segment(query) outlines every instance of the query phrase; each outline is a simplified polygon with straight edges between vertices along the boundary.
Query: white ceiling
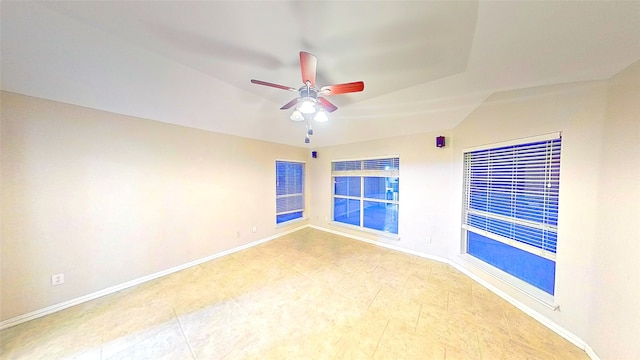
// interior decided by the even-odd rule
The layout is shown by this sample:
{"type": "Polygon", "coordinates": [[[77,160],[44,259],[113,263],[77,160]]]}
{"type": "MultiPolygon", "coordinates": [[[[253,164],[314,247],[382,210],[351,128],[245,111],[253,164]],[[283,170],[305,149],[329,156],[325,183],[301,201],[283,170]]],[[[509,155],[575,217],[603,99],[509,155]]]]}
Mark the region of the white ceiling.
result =
{"type": "Polygon", "coordinates": [[[310,147],[329,145],[452,128],[493,92],[567,82],[606,79],[640,58],[640,1],[580,2],[445,2],[417,1],[355,2],[313,1],[117,2],[25,2],[1,1],[1,86],[3,90],[134,116],[218,132],[304,147],[304,124],[294,123],[278,108],[293,98],[294,93],[249,83],[252,78],[294,87],[302,86],[298,54],[302,49],[318,56],[318,85],[325,85],[362,80],[366,83],[364,92],[329,97],[339,108],[327,123],[316,124],[310,147]]]}

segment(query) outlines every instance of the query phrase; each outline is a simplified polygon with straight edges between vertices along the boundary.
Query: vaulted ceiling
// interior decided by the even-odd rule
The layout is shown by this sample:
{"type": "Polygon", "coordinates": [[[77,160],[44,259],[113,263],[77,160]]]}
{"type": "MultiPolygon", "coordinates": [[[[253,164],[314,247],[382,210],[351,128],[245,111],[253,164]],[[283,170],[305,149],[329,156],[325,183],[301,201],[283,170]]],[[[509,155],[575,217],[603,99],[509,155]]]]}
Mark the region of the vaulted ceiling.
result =
{"type": "Polygon", "coordinates": [[[115,2],[25,2],[1,1],[1,86],[3,90],[179,125],[292,145],[314,147],[453,128],[490,95],[499,91],[578,81],[606,79],[640,58],[640,1],[582,2],[538,1],[524,2],[454,2],[416,1],[355,2],[311,1],[115,2]],[[296,95],[291,92],[250,84],[250,78],[296,87],[302,86],[298,54],[302,49],[318,56],[318,85],[325,85],[362,80],[366,83],[364,92],[329,97],[339,108],[326,123],[316,124],[311,144],[304,145],[305,125],[288,120],[290,112],[278,109],[296,95]]]}

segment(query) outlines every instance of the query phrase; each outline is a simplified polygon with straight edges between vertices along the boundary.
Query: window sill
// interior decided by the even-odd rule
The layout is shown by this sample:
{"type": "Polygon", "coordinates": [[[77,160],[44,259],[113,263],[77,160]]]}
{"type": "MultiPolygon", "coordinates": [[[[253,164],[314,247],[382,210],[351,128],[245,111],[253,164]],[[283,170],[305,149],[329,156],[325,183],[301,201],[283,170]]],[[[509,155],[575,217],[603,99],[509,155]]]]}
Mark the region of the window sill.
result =
{"type": "Polygon", "coordinates": [[[386,238],[392,240],[397,241],[401,240],[399,235],[387,232],[369,229],[361,227],[343,223],[335,221],[330,221],[329,224],[357,231],[375,235],[386,238]]]}

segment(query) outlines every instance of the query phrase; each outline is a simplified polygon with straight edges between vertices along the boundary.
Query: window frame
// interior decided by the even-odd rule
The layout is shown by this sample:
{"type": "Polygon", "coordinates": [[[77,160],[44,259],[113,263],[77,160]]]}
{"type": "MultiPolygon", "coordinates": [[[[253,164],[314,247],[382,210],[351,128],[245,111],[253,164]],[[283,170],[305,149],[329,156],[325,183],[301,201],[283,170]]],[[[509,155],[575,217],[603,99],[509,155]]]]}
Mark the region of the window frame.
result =
{"type": "MultiPolygon", "coordinates": [[[[463,175],[461,232],[463,238],[461,252],[470,262],[527,294],[554,308],[555,281],[557,277],[555,272],[558,224],[560,180],[560,168],[562,153],[562,134],[558,132],[543,135],[463,149],[463,175]],[[500,214],[501,210],[495,212],[488,218],[494,218],[503,223],[509,222],[515,228],[523,226],[540,229],[540,244],[528,244],[517,239],[503,236],[488,225],[485,229],[469,224],[469,215],[487,214],[472,208],[472,172],[468,154],[489,151],[497,151],[513,147],[515,153],[513,163],[506,166],[505,174],[512,172],[511,184],[496,174],[496,179],[486,174],[488,184],[487,197],[490,191],[498,188],[502,191],[504,182],[511,185],[509,192],[511,199],[511,217],[500,214]],[[552,281],[553,285],[550,292],[520,276],[471,254],[469,237],[478,235],[496,243],[506,245],[537,257],[541,264],[553,261],[552,281]],[[535,146],[539,143],[550,146],[551,151],[545,155],[544,180],[539,180],[540,167],[530,170],[521,170],[519,160],[529,161],[529,154],[521,156],[517,149],[537,151],[542,155],[544,145],[535,146]],[[530,204],[519,204],[518,195],[531,196],[530,183],[543,182],[534,195],[545,197],[542,205],[533,203],[534,210],[529,209],[530,204]],[[537,214],[532,217],[520,218],[516,215],[524,207],[528,211],[536,212],[538,208],[542,208],[542,224],[533,219],[537,214]],[[552,232],[555,240],[551,246],[544,242],[546,232],[552,232]],[[492,181],[504,181],[492,188],[492,181]],[[549,211],[555,212],[551,221],[548,217],[549,211]],[[546,198],[551,194],[553,199],[546,198]],[[530,176],[527,171],[534,172],[530,176]]],[[[487,205],[487,210],[493,206],[501,206],[505,204],[499,200],[497,204],[487,205]]],[[[538,163],[529,162],[528,166],[535,167],[538,163]]],[[[491,164],[486,166],[490,175],[491,164]]],[[[480,200],[490,203],[492,199],[480,200]]],[[[503,160],[500,154],[496,159],[503,160]]],[[[512,236],[518,232],[513,230],[512,236]]],[[[542,277],[535,281],[543,281],[542,277]]]]}
{"type": "Polygon", "coordinates": [[[387,237],[399,239],[399,206],[400,202],[399,195],[399,182],[400,176],[399,171],[400,157],[397,155],[390,155],[386,156],[364,157],[365,158],[331,160],[331,180],[332,184],[331,203],[331,220],[333,224],[353,228],[361,231],[372,232],[387,237]],[[365,203],[372,203],[390,205],[395,207],[395,232],[382,230],[372,227],[365,227],[365,203]],[[391,199],[387,199],[387,190],[384,198],[367,197],[365,183],[367,178],[395,178],[396,186],[391,199]],[[336,199],[343,199],[347,201],[359,201],[359,214],[358,225],[336,220],[335,205],[336,199]],[[359,195],[347,194],[336,194],[336,184],[337,178],[358,178],[359,195]],[[392,169],[375,169],[381,165],[375,162],[385,161],[391,160],[392,169]],[[340,169],[336,169],[337,164],[345,164],[344,168],[340,169]],[[357,169],[352,167],[356,166],[359,162],[357,169]]]}
{"type": "Polygon", "coordinates": [[[275,214],[276,226],[281,226],[293,222],[305,219],[306,197],[306,186],[305,182],[306,178],[306,162],[302,161],[276,159],[275,162],[275,214]],[[293,166],[300,166],[300,183],[298,184],[296,175],[295,173],[293,178],[287,177],[286,180],[293,180],[284,185],[280,184],[280,180],[278,172],[279,164],[293,166]],[[282,202],[278,200],[295,197],[301,197],[301,201],[292,203],[288,203],[286,202],[283,204],[286,209],[280,209],[282,202]],[[290,218],[285,218],[285,220],[279,220],[284,215],[288,215],[292,214],[296,217],[290,218]],[[296,190],[291,188],[295,188],[299,187],[302,192],[291,192],[296,190]],[[280,193],[282,189],[286,193],[280,193]],[[299,216],[295,215],[299,212],[299,216]]]}

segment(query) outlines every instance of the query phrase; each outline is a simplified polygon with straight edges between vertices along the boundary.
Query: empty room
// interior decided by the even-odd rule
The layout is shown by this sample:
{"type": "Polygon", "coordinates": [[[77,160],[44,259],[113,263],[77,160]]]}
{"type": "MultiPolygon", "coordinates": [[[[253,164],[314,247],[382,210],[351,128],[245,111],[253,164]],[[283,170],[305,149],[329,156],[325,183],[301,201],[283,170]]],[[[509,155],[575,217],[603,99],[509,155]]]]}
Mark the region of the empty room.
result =
{"type": "Polygon", "coordinates": [[[0,359],[461,359],[640,360],[640,1],[348,1],[55,1],[4,1],[0,1],[0,237],[0,359]]]}

